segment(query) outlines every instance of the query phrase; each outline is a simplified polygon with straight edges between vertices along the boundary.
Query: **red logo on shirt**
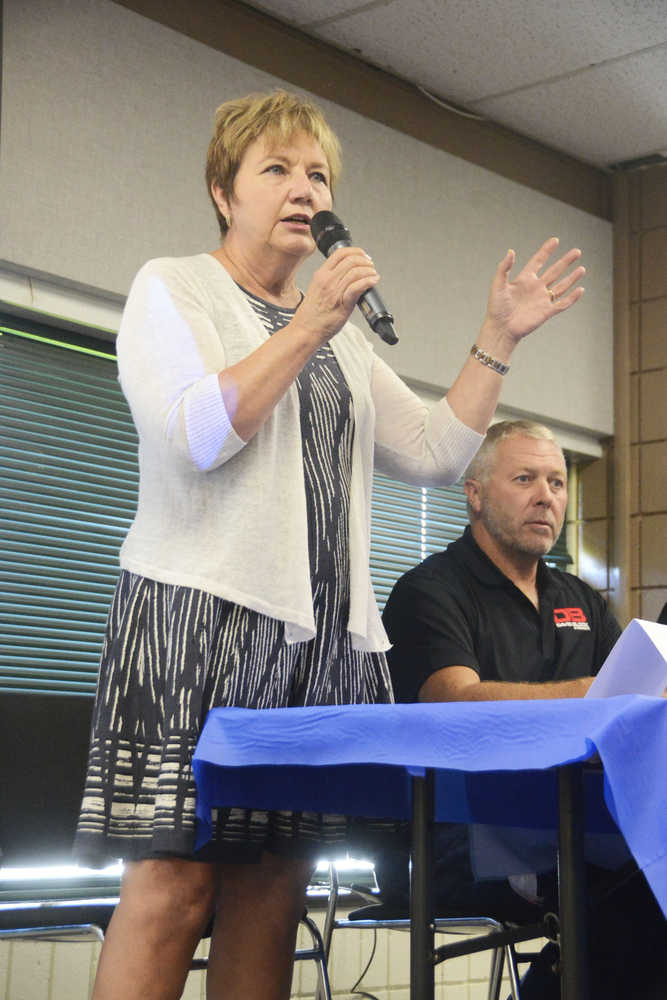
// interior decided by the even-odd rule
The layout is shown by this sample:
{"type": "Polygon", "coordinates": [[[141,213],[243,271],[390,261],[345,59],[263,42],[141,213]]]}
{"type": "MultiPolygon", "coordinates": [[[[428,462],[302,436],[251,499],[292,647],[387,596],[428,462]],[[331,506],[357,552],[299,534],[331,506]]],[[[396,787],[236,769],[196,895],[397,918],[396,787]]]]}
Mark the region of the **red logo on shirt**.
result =
{"type": "Polygon", "coordinates": [[[554,608],[554,622],[557,628],[567,627],[579,630],[584,630],[591,631],[586,617],[582,609],[575,607],[567,608],[554,608]]]}

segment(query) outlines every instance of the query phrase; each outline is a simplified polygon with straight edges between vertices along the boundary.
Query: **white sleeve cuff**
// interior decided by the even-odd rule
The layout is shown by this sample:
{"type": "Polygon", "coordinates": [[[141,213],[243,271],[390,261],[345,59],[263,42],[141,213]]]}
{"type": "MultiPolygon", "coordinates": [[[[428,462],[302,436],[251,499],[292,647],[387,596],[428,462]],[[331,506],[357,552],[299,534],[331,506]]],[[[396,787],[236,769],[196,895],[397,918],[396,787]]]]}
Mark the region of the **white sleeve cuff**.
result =
{"type": "Polygon", "coordinates": [[[223,400],[217,373],[211,373],[191,386],[184,397],[184,420],[189,449],[194,462],[201,471],[207,471],[223,463],[243,448],[245,443],[235,432],[223,400]]]}

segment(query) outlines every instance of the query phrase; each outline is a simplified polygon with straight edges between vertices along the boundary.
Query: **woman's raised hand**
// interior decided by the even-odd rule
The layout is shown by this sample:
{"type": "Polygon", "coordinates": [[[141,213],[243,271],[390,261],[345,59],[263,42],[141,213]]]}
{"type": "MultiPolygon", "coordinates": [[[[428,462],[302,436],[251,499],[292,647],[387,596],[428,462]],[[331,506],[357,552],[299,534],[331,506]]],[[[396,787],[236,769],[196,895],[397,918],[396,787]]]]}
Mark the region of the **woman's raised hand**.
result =
{"type": "Polygon", "coordinates": [[[584,294],[584,288],[577,285],[585,273],[585,268],[581,266],[568,270],[581,256],[580,249],[571,249],[552,264],[547,263],[558,247],[558,238],[552,237],[546,241],[529,260],[514,280],[510,280],[510,272],[515,262],[515,252],[510,249],[499,265],[491,285],[484,325],[494,328],[495,333],[507,338],[515,344],[551,317],[568,309],[584,294]]]}
{"type": "Polygon", "coordinates": [[[309,330],[321,344],[326,342],[342,328],[354,309],[361,295],[378,283],[379,277],[371,259],[360,247],[344,247],[335,251],[315,273],[292,322],[309,330]]]}

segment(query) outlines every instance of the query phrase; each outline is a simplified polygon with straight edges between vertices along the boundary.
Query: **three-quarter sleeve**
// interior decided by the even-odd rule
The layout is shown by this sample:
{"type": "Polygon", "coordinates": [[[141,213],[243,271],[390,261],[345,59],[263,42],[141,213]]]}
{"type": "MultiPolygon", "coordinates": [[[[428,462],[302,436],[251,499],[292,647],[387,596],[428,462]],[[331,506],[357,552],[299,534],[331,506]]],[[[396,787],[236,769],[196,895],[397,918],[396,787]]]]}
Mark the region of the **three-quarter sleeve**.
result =
{"type": "Polygon", "coordinates": [[[202,282],[182,268],[174,267],[172,261],[163,259],[148,262],[137,274],[128,297],[118,338],[118,361],[120,382],[130,406],[140,437],[161,445],[162,451],[203,471],[215,468],[233,456],[245,445],[234,430],[218,382],[218,374],[227,364],[223,339],[214,321],[214,305],[202,282]]]}
{"type": "Polygon", "coordinates": [[[455,482],[465,471],[481,444],[483,436],[457,419],[445,397],[432,407],[428,406],[380,359],[375,356],[372,373],[372,393],[376,416],[375,435],[375,462],[379,470],[393,478],[419,485],[445,486],[455,482]]]}

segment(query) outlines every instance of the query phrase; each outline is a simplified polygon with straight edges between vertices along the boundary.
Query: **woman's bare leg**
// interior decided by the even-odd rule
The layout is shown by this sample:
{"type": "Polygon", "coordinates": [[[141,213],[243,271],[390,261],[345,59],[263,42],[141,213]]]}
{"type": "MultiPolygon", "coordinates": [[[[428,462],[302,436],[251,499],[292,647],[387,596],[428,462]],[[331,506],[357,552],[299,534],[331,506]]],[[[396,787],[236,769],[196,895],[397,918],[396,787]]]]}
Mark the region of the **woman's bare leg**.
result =
{"type": "Polygon", "coordinates": [[[312,862],[281,857],[264,852],[259,864],[237,865],[221,865],[220,893],[212,938],[207,983],[207,1000],[288,1000],[289,996],[298,924],[304,909],[306,888],[313,868],[312,862]]]}
{"type": "Polygon", "coordinates": [[[129,863],[124,876],[120,901],[112,918],[101,953],[92,1000],[177,1000],[181,995],[193,953],[212,915],[218,890],[218,876],[219,866],[173,858],[129,863]]]}

